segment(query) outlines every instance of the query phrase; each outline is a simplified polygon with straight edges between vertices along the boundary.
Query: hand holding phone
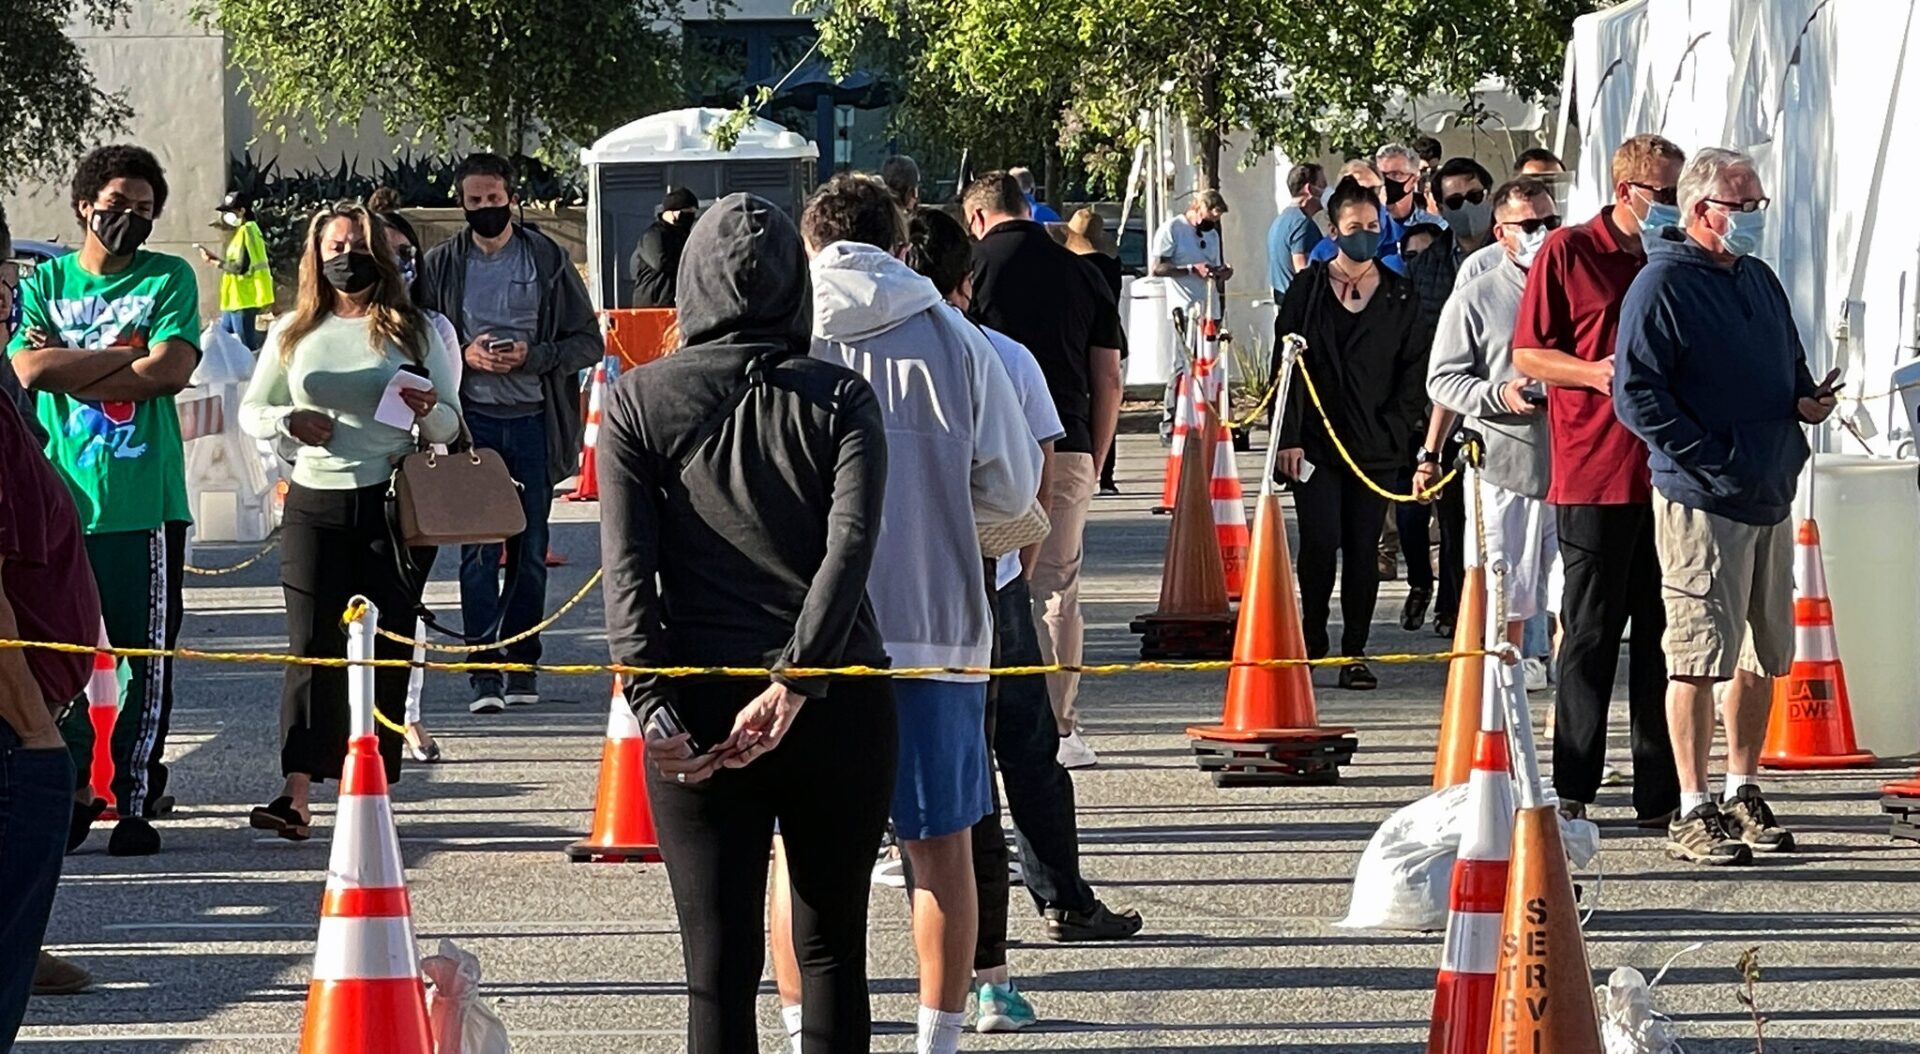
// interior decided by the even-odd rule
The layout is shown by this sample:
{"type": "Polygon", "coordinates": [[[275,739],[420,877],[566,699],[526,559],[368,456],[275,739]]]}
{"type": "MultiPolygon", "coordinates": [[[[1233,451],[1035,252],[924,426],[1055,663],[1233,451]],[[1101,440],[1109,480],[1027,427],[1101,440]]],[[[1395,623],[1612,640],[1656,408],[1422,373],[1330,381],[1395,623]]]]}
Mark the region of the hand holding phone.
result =
{"type": "Polygon", "coordinates": [[[643,734],[648,757],[662,776],[681,784],[695,784],[710,778],[720,766],[722,755],[695,741],[668,701],[657,700],[643,723],[643,734]]]}

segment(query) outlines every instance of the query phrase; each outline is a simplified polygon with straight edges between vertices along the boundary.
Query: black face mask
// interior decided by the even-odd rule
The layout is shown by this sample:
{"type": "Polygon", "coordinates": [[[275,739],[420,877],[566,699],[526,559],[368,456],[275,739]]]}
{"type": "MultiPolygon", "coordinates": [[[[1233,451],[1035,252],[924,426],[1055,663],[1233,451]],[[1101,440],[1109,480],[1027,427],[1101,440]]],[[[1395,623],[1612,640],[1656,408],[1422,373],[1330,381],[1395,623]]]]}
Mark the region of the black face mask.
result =
{"type": "Polygon", "coordinates": [[[153,225],[150,219],[130,211],[114,212],[96,208],[89,221],[89,228],[113,258],[130,257],[150,236],[153,225]]]}
{"type": "Polygon", "coordinates": [[[372,254],[360,252],[350,252],[335,256],[323,262],[322,273],[328,282],[343,294],[354,295],[367,290],[377,283],[380,276],[372,254]]]}
{"type": "Polygon", "coordinates": [[[1212,218],[1207,218],[1198,222],[1195,226],[1198,231],[1205,233],[1211,232],[1218,229],[1219,224],[1217,220],[1212,218]]]}
{"type": "Polygon", "coordinates": [[[496,238],[509,227],[512,213],[510,204],[475,209],[465,209],[464,214],[469,227],[475,234],[484,239],[496,238]]]}
{"type": "Polygon", "coordinates": [[[1395,204],[1407,197],[1411,190],[1411,180],[1404,183],[1392,177],[1388,177],[1384,180],[1386,204],[1395,204]]]}

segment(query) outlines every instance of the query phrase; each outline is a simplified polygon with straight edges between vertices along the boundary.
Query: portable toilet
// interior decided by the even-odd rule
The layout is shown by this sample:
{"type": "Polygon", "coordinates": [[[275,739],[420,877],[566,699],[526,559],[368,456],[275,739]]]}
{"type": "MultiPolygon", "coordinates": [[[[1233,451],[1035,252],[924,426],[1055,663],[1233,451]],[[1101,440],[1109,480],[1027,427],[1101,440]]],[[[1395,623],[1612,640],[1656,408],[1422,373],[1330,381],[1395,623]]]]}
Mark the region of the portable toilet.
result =
{"type": "Polygon", "coordinates": [[[656,219],[663,198],[670,189],[686,188],[698,198],[703,208],[719,197],[742,191],[759,194],[795,215],[813,186],[820,152],[813,142],[768,120],[756,118],[744,129],[732,151],[720,151],[712,143],[712,129],[732,111],[701,107],[669,111],[641,118],[605,135],[581,153],[589,184],[588,243],[590,280],[597,305],[603,309],[632,307],[632,278],[627,266],[641,233],[656,219]]]}

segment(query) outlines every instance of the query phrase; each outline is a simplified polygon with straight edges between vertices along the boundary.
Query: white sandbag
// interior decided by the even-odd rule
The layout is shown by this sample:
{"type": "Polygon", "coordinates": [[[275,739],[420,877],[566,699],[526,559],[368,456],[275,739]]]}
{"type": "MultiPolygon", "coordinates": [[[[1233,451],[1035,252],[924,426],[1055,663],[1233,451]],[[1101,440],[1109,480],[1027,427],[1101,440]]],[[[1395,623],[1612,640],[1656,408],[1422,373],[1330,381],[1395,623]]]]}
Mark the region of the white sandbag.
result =
{"type": "Polygon", "coordinates": [[[444,939],[440,942],[438,954],[421,960],[421,970],[427,982],[427,1005],[436,1054],[510,1054],[511,1048],[504,1025],[480,996],[480,965],[476,957],[444,939]]]}
{"type": "Polygon", "coordinates": [[[1451,875],[1461,838],[1468,786],[1461,784],[1439,790],[1397,811],[1382,824],[1367,846],[1356,869],[1348,917],[1335,924],[1345,928],[1433,931],[1444,929],[1448,913],[1451,875]]]}
{"type": "Polygon", "coordinates": [[[1696,942],[1672,956],[1650,982],[1636,968],[1620,966],[1611,973],[1607,984],[1595,987],[1596,1002],[1601,1014],[1602,1038],[1604,1054],[1684,1054],[1674,1024],[1655,1007],[1653,991],[1678,959],[1703,947],[1704,943],[1696,942]]]}
{"type": "Polygon", "coordinates": [[[200,335],[200,360],[190,379],[190,385],[213,387],[232,384],[244,387],[250,379],[254,368],[254,353],[237,337],[217,322],[205,326],[200,335]]]}

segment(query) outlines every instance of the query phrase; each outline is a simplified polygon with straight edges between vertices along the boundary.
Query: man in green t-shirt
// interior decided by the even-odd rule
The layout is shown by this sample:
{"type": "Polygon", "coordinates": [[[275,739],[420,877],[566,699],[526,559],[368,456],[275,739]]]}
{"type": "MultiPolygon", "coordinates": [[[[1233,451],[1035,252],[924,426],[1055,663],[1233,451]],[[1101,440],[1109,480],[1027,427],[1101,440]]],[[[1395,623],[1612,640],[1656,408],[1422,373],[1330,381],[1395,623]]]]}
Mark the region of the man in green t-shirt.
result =
{"type": "MultiPolygon", "coordinates": [[[[22,321],[10,344],[11,361],[23,387],[34,393],[38,420],[49,436],[45,452],[77,503],[109,639],[115,647],[174,648],[182,615],[181,575],[189,513],[181,436],[173,396],[186,386],[199,358],[197,288],[191,265],[181,259],[140,249],[166,202],[167,186],[159,161],[143,148],[122,145],[97,148],[81,160],[72,183],[72,203],[86,238],[77,252],[40,265],[20,288],[22,321]]],[[[168,771],[162,761],[172,702],[172,661],[132,659],[111,747],[116,771],[111,791],[121,818],[108,847],[113,855],[147,855],[159,850],[159,837],[150,824],[164,796],[168,771]]],[[[94,735],[85,707],[78,707],[61,726],[85,788],[94,735]]],[[[103,805],[88,798],[76,818],[89,821],[103,805]]]]}

